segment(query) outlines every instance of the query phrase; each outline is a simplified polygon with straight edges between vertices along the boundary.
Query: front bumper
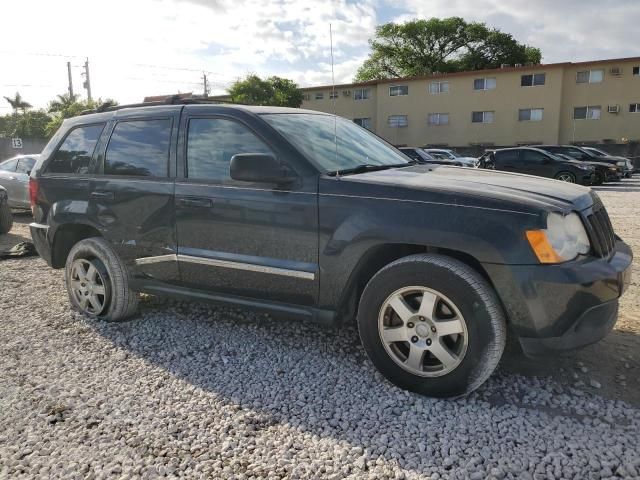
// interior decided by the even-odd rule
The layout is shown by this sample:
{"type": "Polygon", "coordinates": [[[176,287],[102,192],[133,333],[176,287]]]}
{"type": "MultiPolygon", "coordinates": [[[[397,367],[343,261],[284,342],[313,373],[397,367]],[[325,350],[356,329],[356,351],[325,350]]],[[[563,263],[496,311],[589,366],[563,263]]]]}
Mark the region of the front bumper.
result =
{"type": "Polygon", "coordinates": [[[630,283],[633,253],[623,241],[618,239],[615,250],[610,258],[596,259],[592,257],[557,265],[505,265],[483,264],[487,271],[504,305],[513,331],[519,339],[525,354],[532,356],[577,348],[596,342],[609,334],[617,319],[618,300],[630,283]]]}
{"type": "Polygon", "coordinates": [[[579,184],[587,186],[591,185],[595,182],[596,176],[595,178],[595,173],[591,172],[592,173],[585,174],[580,177],[579,176],[578,182],[579,184]]]}

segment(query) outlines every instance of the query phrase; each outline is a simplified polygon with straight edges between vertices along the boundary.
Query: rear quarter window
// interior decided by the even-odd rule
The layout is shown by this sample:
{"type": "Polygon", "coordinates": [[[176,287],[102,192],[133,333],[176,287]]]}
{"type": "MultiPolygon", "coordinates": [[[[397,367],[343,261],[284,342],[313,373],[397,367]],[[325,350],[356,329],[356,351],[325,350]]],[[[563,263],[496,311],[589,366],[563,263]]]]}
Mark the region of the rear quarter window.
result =
{"type": "Polygon", "coordinates": [[[105,123],[77,127],[71,130],[53,156],[46,168],[46,173],[84,174],[88,172],[89,163],[93,155],[99,138],[104,128],[105,123]]]}

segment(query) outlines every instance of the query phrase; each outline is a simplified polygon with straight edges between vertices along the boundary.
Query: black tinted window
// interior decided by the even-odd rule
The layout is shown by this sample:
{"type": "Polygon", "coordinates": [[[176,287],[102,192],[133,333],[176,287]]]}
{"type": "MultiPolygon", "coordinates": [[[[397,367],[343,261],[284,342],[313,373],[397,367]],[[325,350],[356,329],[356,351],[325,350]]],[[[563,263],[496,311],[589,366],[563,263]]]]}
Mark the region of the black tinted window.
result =
{"type": "Polygon", "coordinates": [[[224,183],[230,181],[230,161],[235,154],[250,153],[273,154],[269,147],[245,126],[234,121],[223,119],[191,119],[189,122],[187,152],[188,178],[195,178],[213,180],[224,183]]]}
{"type": "Polygon", "coordinates": [[[543,153],[531,150],[523,150],[522,153],[523,160],[529,162],[540,163],[547,158],[543,153]]]}
{"type": "Polygon", "coordinates": [[[412,149],[400,149],[402,152],[403,153],[411,158],[416,159],[421,159],[420,155],[414,150],[412,149]]]}
{"type": "Polygon", "coordinates": [[[54,173],[87,173],[90,161],[101,133],[105,124],[99,124],[75,128],[69,133],[64,141],[53,157],[47,169],[47,172],[54,173]]]}
{"type": "Polygon", "coordinates": [[[5,171],[15,172],[17,166],[18,160],[16,159],[12,159],[14,160],[8,160],[4,162],[0,163],[0,170],[5,171]]]}
{"type": "Polygon", "coordinates": [[[158,119],[155,120],[125,121],[118,123],[115,127],[106,151],[104,170],[105,174],[166,177],[168,173],[168,167],[169,149],[172,123],[171,119],[158,119]]]}
{"type": "Polygon", "coordinates": [[[499,151],[495,153],[496,162],[501,163],[508,162],[512,163],[513,162],[518,161],[518,150],[506,150],[504,151],[499,151]]]}

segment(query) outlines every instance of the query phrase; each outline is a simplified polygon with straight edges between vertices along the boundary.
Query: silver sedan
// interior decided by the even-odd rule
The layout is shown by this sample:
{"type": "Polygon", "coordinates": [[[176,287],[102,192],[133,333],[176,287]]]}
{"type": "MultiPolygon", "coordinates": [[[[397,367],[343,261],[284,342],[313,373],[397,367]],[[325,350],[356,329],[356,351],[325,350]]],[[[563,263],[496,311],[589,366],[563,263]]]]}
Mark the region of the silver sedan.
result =
{"type": "Polygon", "coordinates": [[[13,208],[30,208],[29,191],[29,175],[39,156],[36,153],[32,155],[22,155],[11,158],[0,163],[0,185],[7,189],[9,205],[13,208]]]}

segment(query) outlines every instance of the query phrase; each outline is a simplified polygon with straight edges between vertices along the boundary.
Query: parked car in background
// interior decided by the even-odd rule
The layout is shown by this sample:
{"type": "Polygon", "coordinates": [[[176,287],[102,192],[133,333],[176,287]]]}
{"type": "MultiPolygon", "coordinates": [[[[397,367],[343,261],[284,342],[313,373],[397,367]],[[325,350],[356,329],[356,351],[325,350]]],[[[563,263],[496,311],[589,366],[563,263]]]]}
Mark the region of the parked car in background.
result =
{"type": "Polygon", "coordinates": [[[407,147],[400,147],[399,150],[413,160],[422,164],[434,164],[454,166],[468,166],[465,162],[448,158],[438,157],[434,157],[421,148],[407,147]]]}
{"type": "MultiPolygon", "coordinates": [[[[633,163],[631,160],[625,157],[618,157],[626,160],[625,174],[625,178],[631,178],[635,170],[633,163]]],[[[581,147],[585,150],[599,156],[606,157],[616,158],[616,157],[602,150],[598,149],[594,147],[581,147]]]]}
{"type": "Polygon", "coordinates": [[[3,186],[7,191],[9,204],[12,208],[29,209],[30,207],[28,187],[29,175],[40,155],[22,155],[11,158],[0,163],[0,186],[3,186]]]}
{"type": "MultiPolygon", "coordinates": [[[[602,184],[611,176],[617,175],[619,170],[617,166],[604,162],[586,161],[582,161],[583,164],[594,166],[595,170],[594,169],[595,179],[593,185],[597,186],[602,184]]],[[[568,155],[561,153],[556,153],[555,156],[571,161],[574,159],[568,155]]]]}
{"type": "Polygon", "coordinates": [[[4,234],[9,232],[12,228],[13,220],[11,209],[8,202],[8,193],[4,187],[0,186],[0,234],[4,234]]]}
{"type": "Polygon", "coordinates": [[[192,104],[185,100],[182,104],[113,108],[65,120],[44,150],[29,179],[34,222],[29,226],[37,251],[51,267],[62,268],[71,305],[85,315],[107,321],[125,320],[136,312],[139,292],[226,303],[331,323],[356,319],[364,350],[382,374],[400,387],[433,396],[462,396],[474,390],[489,377],[500,361],[508,335],[514,335],[528,354],[536,355],[587,345],[607,335],[617,320],[618,300],[630,283],[632,251],[615,233],[597,193],[578,186],[528,176],[475,169],[415,164],[380,138],[348,120],[321,112],[290,108],[192,104]]]}
{"type": "Polygon", "coordinates": [[[583,148],[571,145],[536,145],[535,147],[549,152],[553,154],[564,154],[578,161],[588,161],[586,162],[596,161],[608,163],[617,166],[615,174],[608,176],[607,181],[617,181],[621,179],[625,176],[626,164],[626,159],[619,157],[603,156],[590,152],[583,148]]]}
{"type": "Polygon", "coordinates": [[[575,160],[569,160],[554,155],[541,149],[529,147],[519,147],[487,151],[480,159],[480,167],[504,171],[520,173],[550,178],[570,183],[578,183],[582,185],[591,185],[595,180],[595,167],[575,160]]]}
{"type": "Polygon", "coordinates": [[[463,166],[470,167],[476,167],[478,162],[477,158],[463,156],[453,150],[449,149],[425,148],[425,151],[432,156],[437,159],[447,159],[458,162],[463,166]]]}

